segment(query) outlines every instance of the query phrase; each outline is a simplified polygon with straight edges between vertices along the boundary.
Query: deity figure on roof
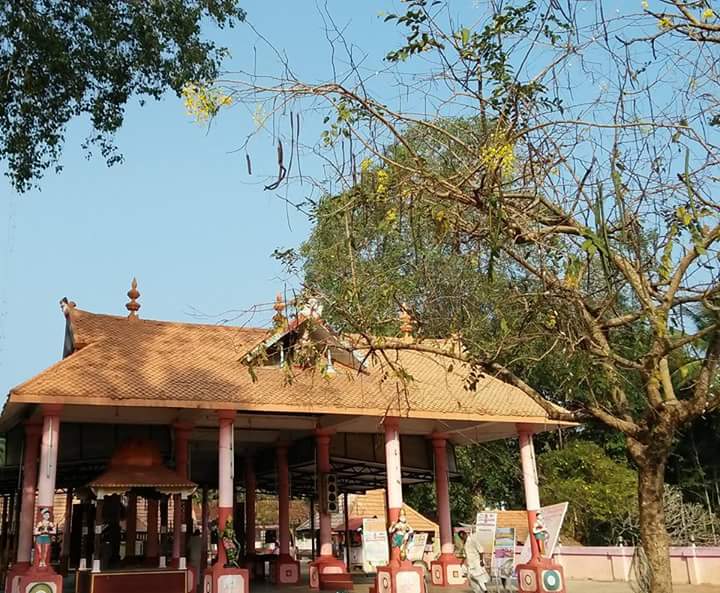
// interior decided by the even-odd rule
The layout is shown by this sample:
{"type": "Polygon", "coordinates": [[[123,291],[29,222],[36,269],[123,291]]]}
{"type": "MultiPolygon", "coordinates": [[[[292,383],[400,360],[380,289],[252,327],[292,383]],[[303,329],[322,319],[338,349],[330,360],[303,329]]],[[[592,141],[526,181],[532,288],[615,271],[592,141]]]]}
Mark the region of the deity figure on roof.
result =
{"type": "Polygon", "coordinates": [[[35,540],[35,556],[34,563],[39,568],[47,568],[48,564],[52,537],[56,532],[56,528],[51,519],[51,511],[49,507],[44,507],[39,510],[40,520],[36,525],[34,530],[35,540]]]}

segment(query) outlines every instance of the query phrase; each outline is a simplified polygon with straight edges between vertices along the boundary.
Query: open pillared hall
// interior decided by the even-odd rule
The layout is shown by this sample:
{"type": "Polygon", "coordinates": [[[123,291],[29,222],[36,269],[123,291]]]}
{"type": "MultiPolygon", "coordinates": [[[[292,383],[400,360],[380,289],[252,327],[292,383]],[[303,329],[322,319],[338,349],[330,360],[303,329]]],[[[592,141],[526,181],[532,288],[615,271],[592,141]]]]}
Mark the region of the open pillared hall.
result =
{"type": "MultiPolygon", "coordinates": [[[[386,488],[389,524],[400,520],[403,485],[435,482],[441,554],[431,566],[432,583],[446,587],[464,582],[454,553],[448,484],[456,475],[455,446],[519,436],[529,517],[540,507],[531,435],[561,426],[521,390],[489,375],[480,378],[473,390],[466,387],[470,369],[462,364],[449,365],[446,357],[407,348],[378,357],[353,336],[339,335],[326,325],[314,303],[305,304],[290,320],[279,296],[272,329],[152,321],[140,316],[139,290],[133,281],[126,316],[91,313],[64,298],[61,309],[66,319],[63,359],[11,390],[0,418],[0,430],[6,437],[6,458],[0,474],[3,508],[0,548],[6,571],[6,590],[15,593],[61,593],[64,573],[75,574],[77,592],[110,593],[116,591],[186,593],[192,591],[246,593],[262,575],[258,568],[271,560],[271,580],[279,585],[297,584],[304,576],[291,552],[289,512],[290,498],[306,497],[317,501],[320,544],[307,576],[311,588],[339,590],[353,587],[344,559],[333,556],[331,517],[338,496],[386,488]],[[258,490],[278,495],[278,554],[264,559],[255,548],[255,495],[258,490]],[[59,518],[53,504],[58,489],[69,493],[58,565],[48,551],[59,518]],[[199,562],[189,554],[193,525],[190,500],[202,496],[203,510],[197,521],[202,542],[199,562]],[[110,527],[118,529],[122,518],[125,553],[120,559],[103,552],[110,527]],[[141,545],[136,544],[139,500],[147,527],[141,545]],[[217,548],[211,547],[209,523],[218,523],[217,548]]],[[[392,546],[388,566],[378,568],[376,593],[421,593],[423,574],[392,546]]],[[[401,339],[413,344],[412,320],[405,318],[401,339]]],[[[443,347],[457,347],[450,339],[443,347]]]]}

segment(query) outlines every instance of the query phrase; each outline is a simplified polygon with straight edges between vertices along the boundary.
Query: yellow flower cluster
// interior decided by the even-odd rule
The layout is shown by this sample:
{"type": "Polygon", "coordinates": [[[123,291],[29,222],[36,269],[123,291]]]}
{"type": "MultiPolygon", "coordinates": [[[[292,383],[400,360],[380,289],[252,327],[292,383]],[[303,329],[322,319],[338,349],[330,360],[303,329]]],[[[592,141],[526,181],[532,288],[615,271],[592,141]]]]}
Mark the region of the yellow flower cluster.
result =
{"type": "Polygon", "coordinates": [[[481,148],[479,157],[480,163],[486,170],[497,171],[502,177],[512,173],[515,163],[514,145],[505,138],[504,134],[499,133],[495,133],[486,145],[481,148]]]}
{"type": "Polygon", "coordinates": [[[384,170],[380,169],[377,173],[376,180],[376,192],[378,196],[383,196],[387,193],[388,187],[388,173],[384,170]]]}
{"type": "Polygon", "coordinates": [[[673,28],[673,22],[671,18],[664,16],[658,20],[658,27],[662,30],[668,30],[673,28]]]}
{"type": "Polygon", "coordinates": [[[217,114],[221,107],[232,105],[232,98],[218,90],[192,83],[188,83],[183,87],[182,94],[187,114],[195,119],[198,123],[205,123],[217,114]]]}

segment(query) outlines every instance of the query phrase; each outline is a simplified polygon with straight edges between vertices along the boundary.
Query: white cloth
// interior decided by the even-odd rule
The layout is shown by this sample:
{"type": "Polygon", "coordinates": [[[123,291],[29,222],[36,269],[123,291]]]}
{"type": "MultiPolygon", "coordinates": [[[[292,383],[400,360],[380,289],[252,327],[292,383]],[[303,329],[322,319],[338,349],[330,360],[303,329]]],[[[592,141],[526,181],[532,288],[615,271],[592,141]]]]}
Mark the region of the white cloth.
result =
{"type": "Polygon", "coordinates": [[[465,544],[466,561],[468,570],[468,580],[474,593],[485,593],[487,590],[486,584],[490,581],[489,576],[484,566],[483,556],[484,550],[477,533],[473,533],[468,538],[465,544]]]}

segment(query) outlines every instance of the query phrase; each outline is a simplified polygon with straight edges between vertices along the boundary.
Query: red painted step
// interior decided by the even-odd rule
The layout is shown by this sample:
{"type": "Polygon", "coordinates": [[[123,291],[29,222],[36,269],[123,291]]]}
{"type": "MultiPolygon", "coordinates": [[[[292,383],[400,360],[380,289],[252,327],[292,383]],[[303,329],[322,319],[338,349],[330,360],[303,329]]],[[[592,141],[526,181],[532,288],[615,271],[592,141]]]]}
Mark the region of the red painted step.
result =
{"type": "Polygon", "coordinates": [[[341,591],[345,590],[352,590],[354,586],[351,575],[348,573],[334,573],[328,574],[319,574],[320,582],[320,590],[327,590],[341,591]]]}

